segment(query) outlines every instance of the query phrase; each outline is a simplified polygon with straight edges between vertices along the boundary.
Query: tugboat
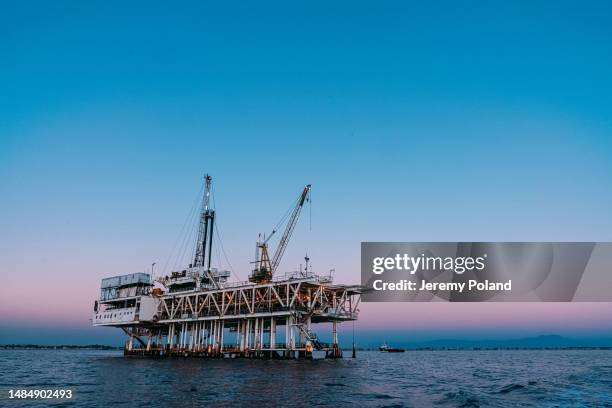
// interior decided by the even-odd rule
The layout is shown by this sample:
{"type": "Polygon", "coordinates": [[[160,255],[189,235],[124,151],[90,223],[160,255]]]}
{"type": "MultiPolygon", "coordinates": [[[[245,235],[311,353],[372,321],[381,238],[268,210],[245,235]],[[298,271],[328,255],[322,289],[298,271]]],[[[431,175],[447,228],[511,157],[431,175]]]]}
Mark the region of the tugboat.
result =
{"type": "Polygon", "coordinates": [[[401,353],[405,352],[405,349],[389,347],[386,343],[382,343],[384,344],[380,346],[379,349],[380,352],[397,353],[401,353]]]}

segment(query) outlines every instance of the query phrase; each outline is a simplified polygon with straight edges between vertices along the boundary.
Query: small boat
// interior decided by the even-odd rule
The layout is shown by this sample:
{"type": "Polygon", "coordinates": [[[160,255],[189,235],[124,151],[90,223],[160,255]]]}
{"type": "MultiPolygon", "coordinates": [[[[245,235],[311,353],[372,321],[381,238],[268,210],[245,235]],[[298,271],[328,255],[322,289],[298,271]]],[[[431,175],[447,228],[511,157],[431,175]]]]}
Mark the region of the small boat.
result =
{"type": "Polygon", "coordinates": [[[405,352],[405,349],[389,347],[385,342],[383,345],[379,347],[379,351],[382,352],[397,353],[401,353],[405,352]]]}

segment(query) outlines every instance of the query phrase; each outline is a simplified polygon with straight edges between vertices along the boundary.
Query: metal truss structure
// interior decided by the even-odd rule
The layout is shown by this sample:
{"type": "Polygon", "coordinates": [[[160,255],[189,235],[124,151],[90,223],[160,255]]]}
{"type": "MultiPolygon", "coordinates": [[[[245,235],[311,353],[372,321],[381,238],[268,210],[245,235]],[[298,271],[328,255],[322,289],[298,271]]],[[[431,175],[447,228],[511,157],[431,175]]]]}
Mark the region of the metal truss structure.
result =
{"type": "Polygon", "coordinates": [[[324,351],[327,357],[341,357],[342,353],[338,344],[337,323],[356,320],[361,292],[358,286],[333,285],[330,277],[321,277],[311,273],[298,273],[279,280],[263,284],[241,283],[230,285],[219,289],[170,293],[157,296],[150,294],[142,296],[133,306],[124,308],[125,300],[119,299],[101,303],[94,317],[94,325],[121,327],[130,336],[125,348],[125,355],[174,355],[179,356],[285,358],[311,357],[314,350],[324,351]],[[155,302],[154,313],[132,313],[133,320],[121,321],[112,316],[125,316],[128,310],[145,303],[142,298],[155,302]],[[312,326],[320,323],[331,323],[332,329],[331,343],[321,343],[312,326]],[[111,316],[109,320],[95,316],[111,316]]]}

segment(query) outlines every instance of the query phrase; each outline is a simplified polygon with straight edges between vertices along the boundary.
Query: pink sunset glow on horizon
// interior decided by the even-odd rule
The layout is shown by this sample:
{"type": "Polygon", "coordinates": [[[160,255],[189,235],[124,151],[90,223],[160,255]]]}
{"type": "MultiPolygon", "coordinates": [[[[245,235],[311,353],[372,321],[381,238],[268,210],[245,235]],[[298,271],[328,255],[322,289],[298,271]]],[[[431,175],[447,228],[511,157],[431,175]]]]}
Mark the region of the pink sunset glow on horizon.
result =
{"type": "MultiPolygon", "coordinates": [[[[606,334],[612,331],[612,304],[606,303],[462,303],[431,302],[427,303],[369,303],[361,302],[360,307],[360,316],[357,324],[360,330],[399,330],[438,333],[464,332],[470,330],[507,331],[513,329],[519,329],[545,333],[549,332],[606,334]]],[[[39,325],[44,327],[57,326],[84,327],[89,326],[93,301],[97,296],[97,280],[86,278],[70,287],[50,278],[40,280],[42,284],[32,287],[27,298],[19,300],[17,295],[4,295],[0,301],[0,319],[5,325],[26,327],[39,325]]],[[[5,286],[7,293],[18,294],[25,283],[5,286]]]]}
{"type": "MultiPolygon", "coordinates": [[[[99,296],[99,286],[101,278],[141,270],[146,270],[146,266],[138,268],[155,251],[163,252],[162,247],[150,249],[136,244],[116,244],[102,252],[94,252],[89,246],[83,246],[83,251],[76,251],[80,243],[74,242],[65,248],[56,242],[39,252],[40,258],[32,258],[27,264],[22,262],[20,252],[15,252],[4,258],[8,267],[15,272],[4,283],[4,292],[0,300],[0,320],[3,324],[18,327],[38,326],[89,327],[94,301],[99,296]],[[104,257],[105,253],[117,254],[115,257],[104,257]],[[130,252],[133,247],[137,253],[130,252]]],[[[541,333],[556,332],[584,334],[595,333],[607,335],[612,331],[612,303],[456,303],[437,302],[423,303],[369,303],[361,302],[358,324],[359,330],[398,330],[443,333],[490,330],[488,331],[528,330],[541,333]]],[[[316,265],[338,267],[334,282],[352,284],[359,283],[359,254],[357,245],[349,245],[341,257],[325,256],[325,260],[316,258],[316,265]]],[[[291,267],[291,260],[300,260],[300,237],[289,251],[290,256],[287,268],[291,267]]],[[[235,253],[243,255],[234,265],[248,265],[249,259],[245,251],[235,253]]],[[[247,274],[243,267],[233,279],[244,278],[247,274]]],[[[320,242],[323,251],[327,247],[320,242]]]]}

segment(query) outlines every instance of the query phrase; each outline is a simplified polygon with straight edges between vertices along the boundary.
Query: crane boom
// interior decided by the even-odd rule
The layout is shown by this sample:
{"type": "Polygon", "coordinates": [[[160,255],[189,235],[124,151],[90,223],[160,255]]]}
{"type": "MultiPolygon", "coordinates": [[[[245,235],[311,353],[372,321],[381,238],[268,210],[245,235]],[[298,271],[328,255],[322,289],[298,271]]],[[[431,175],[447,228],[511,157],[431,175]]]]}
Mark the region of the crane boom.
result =
{"type": "Polygon", "coordinates": [[[305,186],[291,215],[285,230],[279,242],[279,244],[275,252],[271,261],[271,271],[273,275],[276,272],[289,241],[297,223],[303,205],[306,200],[311,188],[310,184],[305,186]]]}

